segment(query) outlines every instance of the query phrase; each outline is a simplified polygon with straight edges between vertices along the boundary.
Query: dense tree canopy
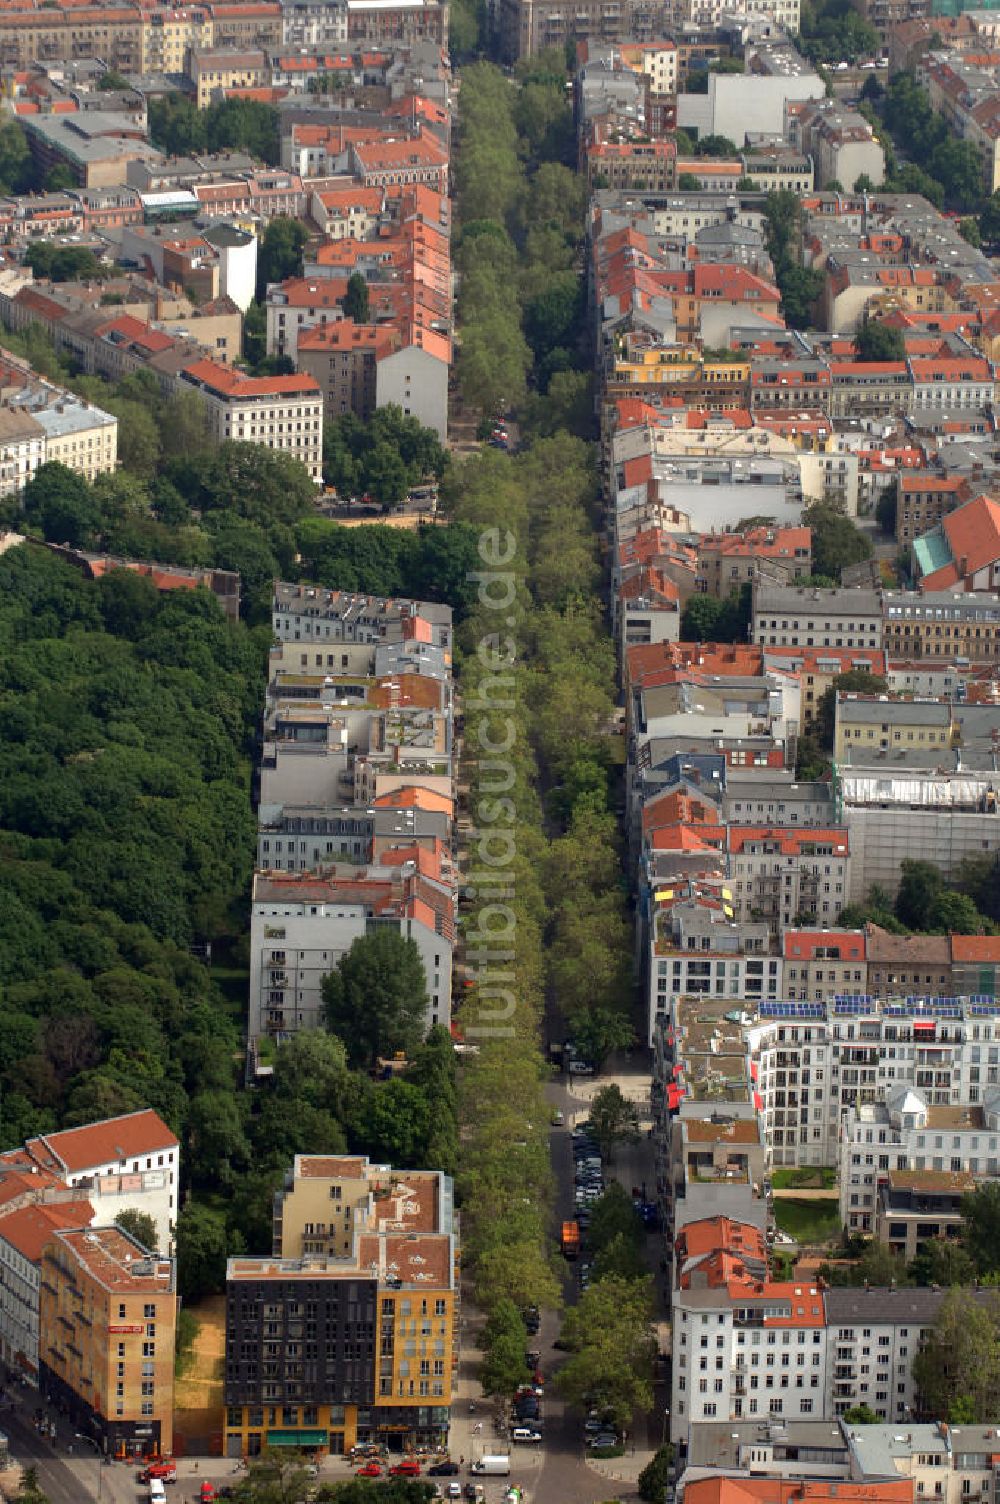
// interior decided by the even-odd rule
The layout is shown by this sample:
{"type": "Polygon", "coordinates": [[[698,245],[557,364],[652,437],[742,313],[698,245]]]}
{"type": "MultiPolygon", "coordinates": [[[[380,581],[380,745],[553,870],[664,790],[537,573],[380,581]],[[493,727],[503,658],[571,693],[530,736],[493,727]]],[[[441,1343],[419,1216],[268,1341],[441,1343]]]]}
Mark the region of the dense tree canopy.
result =
{"type": "Polygon", "coordinates": [[[769,193],[765,204],[765,236],[767,248],[774,267],[776,283],[781,293],[781,306],[787,321],[792,328],[808,328],[813,320],[813,308],[822,291],[823,283],[822,274],[803,266],[801,245],[803,210],[798,196],[788,189],[769,193]]]}
{"type": "Polygon", "coordinates": [[[905,359],[905,342],[902,330],[875,318],[865,317],[860,324],[855,335],[855,349],[859,360],[869,362],[882,362],[901,361],[905,359]]]}
{"type": "Polygon", "coordinates": [[[84,247],[68,245],[61,245],[57,242],[41,240],[31,243],[25,252],[24,261],[31,269],[35,277],[47,279],[56,282],[93,279],[107,275],[107,270],[98,260],[92,251],[84,247]]]}
{"type": "Polygon", "coordinates": [[[186,95],[176,91],[151,98],[149,102],[150,135],[155,144],[171,155],[188,155],[201,152],[216,152],[226,149],[240,149],[271,164],[277,164],[279,154],[278,113],[272,106],[243,98],[225,99],[200,110],[186,95]]]}
{"type": "Polygon", "coordinates": [[[344,1039],[352,1064],[373,1067],[379,1057],[390,1058],[397,1050],[411,1053],[425,1032],[428,998],[424,966],[415,941],[384,925],[354,942],[322,984],[329,1029],[344,1039]]]}
{"type": "Polygon", "coordinates": [[[1000,1400],[1000,1294],[994,1291],[975,1295],[971,1290],[955,1289],[947,1295],[932,1329],[921,1345],[913,1364],[913,1376],[925,1410],[930,1414],[961,1423],[984,1422],[995,1417],[1000,1400]]]}
{"type": "Polygon", "coordinates": [[[652,1362],[656,1347],[652,1324],[652,1280],[609,1277],[593,1283],[583,1294],[578,1304],[566,1312],[561,1339],[571,1355],[556,1377],[559,1389],[572,1404],[597,1407],[621,1430],[630,1426],[635,1411],[648,1411],[653,1404],[652,1362]]]}
{"type": "Polygon", "coordinates": [[[345,499],[367,494],[387,510],[403,501],[411,487],[442,477],[447,467],[447,455],[435,432],[411,416],[404,416],[401,408],[390,404],[377,410],[367,424],[352,414],[345,414],[324,426],[324,478],[345,499]]]}
{"type": "Polygon", "coordinates": [[[835,504],[820,500],[803,509],[803,523],[812,529],[813,569],[815,574],[829,577],[839,582],[842,569],[849,565],[862,562],[872,556],[872,543],[835,504]]]}

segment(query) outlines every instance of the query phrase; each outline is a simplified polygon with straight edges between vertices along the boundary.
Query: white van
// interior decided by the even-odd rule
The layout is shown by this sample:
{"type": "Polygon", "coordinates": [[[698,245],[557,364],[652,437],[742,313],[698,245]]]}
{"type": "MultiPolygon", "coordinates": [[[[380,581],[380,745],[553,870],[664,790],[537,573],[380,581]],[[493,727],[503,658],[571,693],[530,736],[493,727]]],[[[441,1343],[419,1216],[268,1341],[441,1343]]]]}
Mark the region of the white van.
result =
{"type": "Polygon", "coordinates": [[[509,1454],[487,1454],[472,1464],[470,1470],[474,1474],[492,1476],[510,1476],[511,1467],[509,1454]]]}

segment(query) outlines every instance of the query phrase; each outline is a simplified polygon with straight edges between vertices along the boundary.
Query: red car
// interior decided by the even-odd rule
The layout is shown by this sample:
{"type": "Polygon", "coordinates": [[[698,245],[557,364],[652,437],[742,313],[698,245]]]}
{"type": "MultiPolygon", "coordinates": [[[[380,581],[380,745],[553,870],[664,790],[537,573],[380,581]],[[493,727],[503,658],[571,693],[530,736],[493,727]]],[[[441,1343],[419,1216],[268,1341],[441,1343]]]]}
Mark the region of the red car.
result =
{"type": "Polygon", "coordinates": [[[372,1478],[381,1477],[383,1472],[382,1466],[377,1461],[371,1461],[358,1469],[357,1476],[372,1478]]]}
{"type": "Polygon", "coordinates": [[[216,1497],[215,1489],[213,1484],[207,1481],[203,1481],[201,1485],[199,1496],[200,1504],[212,1504],[216,1497]]]}
{"type": "Polygon", "coordinates": [[[170,1461],[161,1461],[148,1464],[140,1475],[140,1481],[144,1483],[157,1479],[165,1483],[175,1483],[177,1479],[176,1463],[170,1461]]]}
{"type": "Polygon", "coordinates": [[[390,1475],[394,1476],[409,1477],[416,1477],[420,1475],[420,1464],[416,1459],[408,1458],[390,1468],[390,1475]]]}

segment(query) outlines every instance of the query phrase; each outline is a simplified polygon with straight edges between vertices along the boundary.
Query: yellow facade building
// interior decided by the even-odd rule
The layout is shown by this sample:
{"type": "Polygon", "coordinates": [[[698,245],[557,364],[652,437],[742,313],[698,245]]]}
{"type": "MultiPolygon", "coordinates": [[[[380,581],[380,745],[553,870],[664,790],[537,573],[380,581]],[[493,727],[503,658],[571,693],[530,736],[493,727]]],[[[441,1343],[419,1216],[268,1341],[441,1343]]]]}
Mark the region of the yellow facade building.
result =
{"type": "Polygon", "coordinates": [[[118,1458],[170,1454],[173,1447],[174,1360],[177,1301],[174,1262],[148,1253],[139,1242],[116,1226],[56,1231],[43,1250],[39,1294],[39,1385],[41,1392],[69,1411],[73,1423],[107,1454],[118,1458]]]}
{"type": "Polygon", "coordinates": [[[227,1456],[255,1455],[265,1449],[284,1446],[342,1454],[358,1442],[377,1441],[394,1449],[446,1442],[455,1368],[459,1266],[457,1229],[451,1179],[438,1172],[393,1170],[358,1156],[299,1156],[275,1202],[274,1251],[270,1257],[230,1259],[227,1273],[227,1306],[225,1450],[227,1456]]]}

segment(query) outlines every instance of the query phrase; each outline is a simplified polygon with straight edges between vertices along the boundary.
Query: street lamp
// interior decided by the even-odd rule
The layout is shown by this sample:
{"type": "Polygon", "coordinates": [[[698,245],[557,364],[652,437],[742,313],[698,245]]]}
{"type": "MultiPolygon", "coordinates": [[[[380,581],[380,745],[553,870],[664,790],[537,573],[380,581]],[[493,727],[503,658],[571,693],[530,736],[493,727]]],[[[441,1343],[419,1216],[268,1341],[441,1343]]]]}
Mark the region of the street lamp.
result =
{"type": "Polygon", "coordinates": [[[97,1500],[101,1501],[103,1497],[103,1469],[104,1453],[98,1442],[92,1437],[84,1433],[74,1433],[76,1439],[86,1442],[93,1447],[97,1456],[99,1465],[98,1478],[97,1500]]]}

